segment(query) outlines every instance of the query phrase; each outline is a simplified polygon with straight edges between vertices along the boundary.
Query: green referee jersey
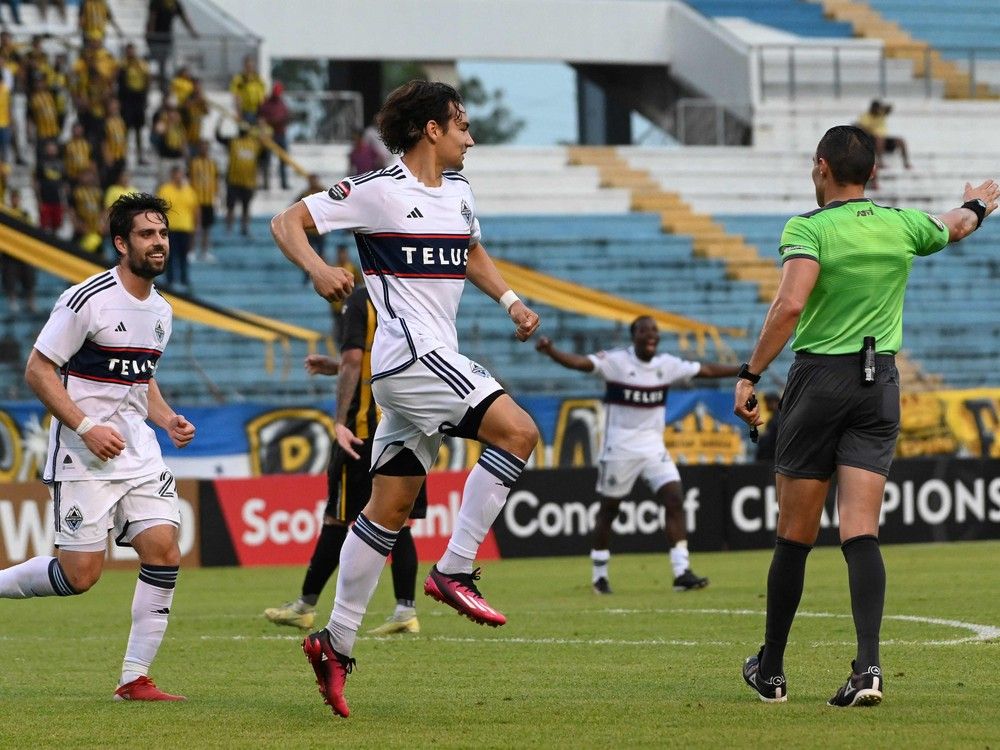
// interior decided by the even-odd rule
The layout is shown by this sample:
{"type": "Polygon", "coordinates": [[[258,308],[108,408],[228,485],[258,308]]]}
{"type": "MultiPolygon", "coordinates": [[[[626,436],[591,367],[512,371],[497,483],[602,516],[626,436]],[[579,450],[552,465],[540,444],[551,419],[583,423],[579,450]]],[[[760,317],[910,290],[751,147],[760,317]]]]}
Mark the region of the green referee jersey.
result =
{"type": "Polygon", "coordinates": [[[902,343],[902,314],[905,291],[914,255],[928,255],[943,249],[949,242],[949,231],[938,219],[918,210],[883,207],[863,198],[834,202],[815,211],[791,218],[783,230],[779,252],[782,263],[793,258],[809,258],[820,263],[819,276],[800,317],[795,333],[793,350],[820,354],[845,354],[861,351],[864,336],[875,336],[879,353],[897,353],[902,343]]]}

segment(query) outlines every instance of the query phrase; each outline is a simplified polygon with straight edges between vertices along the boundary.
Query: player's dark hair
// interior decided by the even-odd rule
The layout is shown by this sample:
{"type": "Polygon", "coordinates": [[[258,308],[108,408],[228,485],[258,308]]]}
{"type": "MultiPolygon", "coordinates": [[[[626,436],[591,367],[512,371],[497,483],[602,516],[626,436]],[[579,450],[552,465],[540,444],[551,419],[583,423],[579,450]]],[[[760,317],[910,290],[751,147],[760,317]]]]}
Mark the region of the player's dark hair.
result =
{"type": "Polygon", "coordinates": [[[824,159],[830,167],[833,176],[837,183],[843,185],[863,185],[867,183],[875,163],[875,142],[871,135],[859,127],[851,125],[841,125],[830,128],[821,139],[816,150],[816,157],[824,159]]]}
{"type": "Polygon", "coordinates": [[[647,320],[653,320],[652,316],[646,315],[642,315],[633,320],[630,325],[629,329],[630,337],[634,338],[637,330],[640,323],[647,320]]]}
{"type": "Polygon", "coordinates": [[[444,83],[413,80],[392,91],[376,116],[375,123],[383,142],[391,153],[404,153],[418,143],[423,136],[424,129],[429,121],[437,122],[446,132],[453,115],[453,109],[463,105],[462,97],[454,87],[444,83]]]}
{"type": "Polygon", "coordinates": [[[164,199],[147,193],[124,193],[111,206],[109,212],[109,231],[112,244],[116,237],[121,237],[127,242],[135,216],[151,212],[160,216],[169,229],[169,222],[167,216],[169,205],[164,199]]]}

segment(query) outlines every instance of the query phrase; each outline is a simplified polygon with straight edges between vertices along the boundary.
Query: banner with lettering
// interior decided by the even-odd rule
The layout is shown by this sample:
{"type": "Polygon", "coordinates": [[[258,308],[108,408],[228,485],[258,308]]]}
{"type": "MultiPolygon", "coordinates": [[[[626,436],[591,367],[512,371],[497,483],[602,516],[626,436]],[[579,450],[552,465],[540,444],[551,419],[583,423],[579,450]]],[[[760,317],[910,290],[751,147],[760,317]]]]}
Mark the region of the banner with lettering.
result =
{"type": "MultiPolygon", "coordinates": [[[[334,443],[332,399],[299,406],[275,406],[248,403],[209,407],[175,407],[197,426],[197,438],[182,452],[174,448],[161,431],[157,431],[166,461],[177,476],[193,478],[236,478],[283,474],[321,474],[327,465],[334,443]]],[[[1000,388],[908,394],[902,398],[902,427],[896,455],[901,458],[927,456],[1000,457],[1000,388]]],[[[663,438],[677,464],[742,464],[754,460],[754,446],[748,441],[746,427],[732,415],[732,396],[728,391],[670,389],[663,438]]],[[[599,397],[590,395],[578,397],[530,396],[517,398],[538,424],[542,439],[530,462],[530,468],[567,468],[595,466],[603,434],[604,407],[599,397]]],[[[0,402],[0,481],[29,481],[37,476],[46,454],[49,415],[35,402],[0,402]]],[[[481,449],[480,444],[447,437],[434,470],[462,471],[475,465],[481,449]]]]}

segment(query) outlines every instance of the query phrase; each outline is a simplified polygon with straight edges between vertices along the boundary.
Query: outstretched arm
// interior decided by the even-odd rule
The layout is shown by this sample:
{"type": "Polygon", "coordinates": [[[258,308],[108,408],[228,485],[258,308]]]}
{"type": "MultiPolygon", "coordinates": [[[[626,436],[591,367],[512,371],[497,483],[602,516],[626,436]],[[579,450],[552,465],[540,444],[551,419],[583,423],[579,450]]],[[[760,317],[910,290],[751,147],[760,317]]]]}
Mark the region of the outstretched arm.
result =
{"type": "Polygon", "coordinates": [[[739,366],[716,363],[700,363],[700,371],[694,376],[698,378],[714,378],[735,376],[739,371],[739,366]]]}
{"type": "MultiPolygon", "coordinates": [[[[958,242],[966,237],[978,228],[979,224],[978,214],[974,210],[963,207],[958,207],[938,216],[939,221],[949,229],[949,242],[958,242]]],[[[964,203],[979,199],[985,204],[984,217],[989,215],[997,208],[1000,189],[995,181],[988,180],[976,187],[972,187],[970,183],[966,183],[963,196],[964,203]]]]}
{"type": "Polygon", "coordinates": [[[535,345],[536,350],[547,355],[556,362],[564,367],[584,372],[592,372],[595,368],[594,363],[586,356],[562,351],[556,348],[548,337],[542,336],[535,345]]]}
{"type": "MultiPolygon", "coordinates": [[[[484,247],[479,242],[469,249],[467,277],[475,286],[499,303],[507,292],[513,294],[509,285],[504,280],[484,247]]],[[[516,328],[515,335],[521,341],[527,340],[534,332],[540,323],[539,316],[531,310],[515,296],[515,300],[509,306],[507,311],[516,328]]]]}

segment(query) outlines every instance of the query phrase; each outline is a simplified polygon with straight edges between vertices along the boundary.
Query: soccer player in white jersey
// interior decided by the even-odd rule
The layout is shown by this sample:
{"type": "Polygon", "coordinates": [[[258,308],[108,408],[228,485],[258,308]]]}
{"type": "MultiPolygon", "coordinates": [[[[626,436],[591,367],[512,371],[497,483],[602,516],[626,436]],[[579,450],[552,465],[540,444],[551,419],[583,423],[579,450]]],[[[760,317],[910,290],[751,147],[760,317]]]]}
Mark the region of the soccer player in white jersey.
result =
{"type": "Polygon", "coordinates": [[[668,387],[695,378],[716,378],[736,375],[739,368],[731,365],[686,361],[667,353],[657,354],[659,331],[653,318],[642,316],[633,321],[630,327],[632,347],[583,356],[558,350],[547,337],[540,338],[535,347],[566,368],[598,374],[605,382],[606,425],[599,463],[597,490],[601,502],[594,529],[591,555],[593,590],[599,594],[611,594],[608,571],[610,557],[609,544],[613,521],[617,516],[620,502],[631,492],[636,481],[641,477],[666,509],[666,535],[669,542],[674,591],[685,591],[707,587],[708,579],[696,575],[690,568],[680,475],[663,443],[668,387]]]}
{"type": "MultiPolygon", "coordinates": [[[[376,431],[372,453],[372,495],[343,546],[334,608],[327,628],[307,637],[302,646],[314,669],[325,702],[341,717],[350,713],[343,692],[357,631],[388,555],[446,434],[478,440],[487,445],[465,484],[462,505],[447,550],[425,580],[424,592],[480,624],[503,626],[506,617],[487,603],[474,582],[480,577],[473,564],[478,550],[538,440],[537,426],[483,367],[458,353],[455,318],[466,278],[505,308],[519,340],[526,340],[539,325],[539,317],[521,302],[505,282],[482,245],[473,194],[466,179],[459,174],[466,150],[474,145],[462,99],[455,89],[443,83],[412,81],[391,93],[376,118],[384,144],[402,158],[385,169],[347,178],[328,191],[305,198],[274,218],[271,230],[282,252],[309,275],[317,292],[326,299],[343,299],[351,290],[352,276],[342,268],[328,266],[310,247],[305,230],[352,230],[379,323],[372,351],[372,392],[384,415],[376,431]]],[[[350,453],[354,437],[344,425],[336,425],[338,443],[350,453]]]]}
{"type": "Polygon", "coordinates": [[[119,256],[117,265],[63,292],[37,339],[26,367],[26,381],[53,416],[43,480],[49,485],[54,507],[56,557],[39,556],[0,572],[0,598],[78,595],[90,589],[100,578],[111,529],[118,544],[135,548],[141,563],[132,606],[132,622],[115,700],[176,701],[185,698],[160,691],[147,675],[165,633],[180,562],[178,532],[180,516],[174,478],[165,465],[149,420],[166,431],[175,446],[184,448],[194,437],[195,427],[166,404],[152,375],[171,333],[171,308],[153,287],[152,279],[164,271],[169,251],[167,205],[161,198],[132,192],[121,197],[111,207],[109,221],[112,240],[119,256]]]}

